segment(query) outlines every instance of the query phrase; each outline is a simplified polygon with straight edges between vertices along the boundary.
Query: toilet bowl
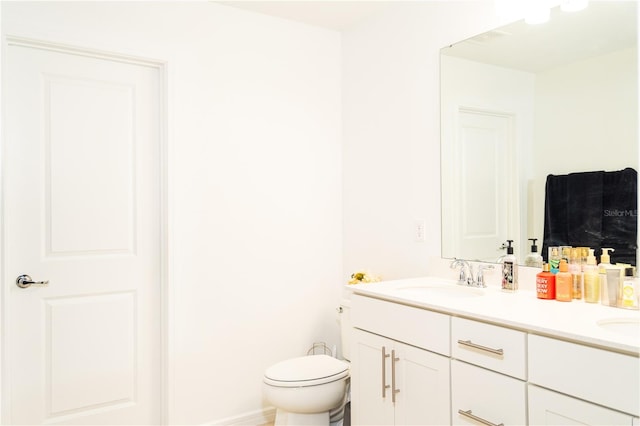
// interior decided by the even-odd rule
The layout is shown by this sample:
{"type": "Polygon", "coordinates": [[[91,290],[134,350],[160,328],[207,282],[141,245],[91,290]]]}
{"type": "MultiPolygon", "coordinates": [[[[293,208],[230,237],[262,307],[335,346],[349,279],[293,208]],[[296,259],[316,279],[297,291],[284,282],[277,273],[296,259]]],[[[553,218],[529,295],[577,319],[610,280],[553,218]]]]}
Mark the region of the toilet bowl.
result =
{"type": "MultiPolygon", "coordinates": [[[[348,388],[350,373],[350,365],[348,361],[340,360],[323,354],[299,357],[286,360],[275,364],[265,370],[263,381],[263,392],[265,397],[276,409],[275,425],[302,425],[309,426],[313,425],[324,426],[341,423],[345,405],[348,399],[348,388]]],[[[351,331],[350,319],[348,314],[350,305],[348,300],[343,302],[339,308],[343,350],[343,356],[348,359],[348,342],[351,331]]]]}
{"type": "Polygon", "coordinates": [[[276,364],[266,369],[264,377],[264,394],[267,400],[277,408],[275,425],[329,425],[330,411],[339,407],[343,404],[349,375],[349,364],[326,355],[313,355],[290,359],[276,364]]]}

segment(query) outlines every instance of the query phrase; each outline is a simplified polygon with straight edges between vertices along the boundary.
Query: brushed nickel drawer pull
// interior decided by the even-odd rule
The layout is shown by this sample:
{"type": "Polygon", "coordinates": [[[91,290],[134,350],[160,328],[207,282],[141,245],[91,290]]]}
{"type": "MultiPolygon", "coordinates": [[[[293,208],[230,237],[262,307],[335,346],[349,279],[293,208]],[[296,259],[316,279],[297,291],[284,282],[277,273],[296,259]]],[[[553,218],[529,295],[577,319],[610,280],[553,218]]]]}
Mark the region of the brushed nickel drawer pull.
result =
{"type": "Polygon", "coordinates": [[[390,357],[390,355],[386,353],[386,349],[385,346],[382,346],[382,352],[381,350],[382,356],[382,398],[386,398],[386,389],[391,388],[389,387],[391,386],[386,384],[386,358],[390,357]]]}
{"type": "Polygon", "coordinates": [[[392,359],[392,402],[395,403],[396,401],[396,394],[400,392],[400,390],[396,388],[396,372],[395,365],[396,361],[400,361],[398,360],[400,359],[395,356],[395,350],[392,350],[391,361],[392,359]]]}
{"type": "Polygon", "coordinates": [[[484,346],[474,343],[469,340],[464,341],[462,340],[458,340],[458,343],[462,345],[478,349],[489,352],[493,354],[499,355],[503,355],[504,353],[503,349],[496,349],[484,346]]]}
{"type": "Polygon", "coordinates": [[[458,409],[458,413],[468,418],[487,426],[504,426],[504,424],[502,423],[496,424],[486,420],[482,418],[472,414],[472,410],[462,411],[464,410],[458,409]]]}

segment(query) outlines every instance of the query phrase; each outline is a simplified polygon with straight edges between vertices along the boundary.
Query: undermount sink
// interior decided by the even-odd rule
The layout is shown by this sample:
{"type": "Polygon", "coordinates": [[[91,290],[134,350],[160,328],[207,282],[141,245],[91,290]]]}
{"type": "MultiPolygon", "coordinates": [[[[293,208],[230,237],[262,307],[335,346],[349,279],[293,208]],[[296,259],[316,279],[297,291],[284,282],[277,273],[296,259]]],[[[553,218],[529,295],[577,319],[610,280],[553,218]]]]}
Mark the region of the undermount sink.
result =
{"type": "Polygon", "coordinates": [[[429,294],[457,298],[461,298],[478,297],[484,295],[485,293],[484,289],[480,288],[466,286],[446,284],[427,283],[423,284],[418,284],[401,286],[396,288],[396,290],[402,293],[420,294],[422,295],[429,294]]]}
{"type": "Polygon", "coordinates": [[[640,337],[640,318],[611,318],[597,321],[596,320],[596,324],[600,327],[610,332],[631,337],[640,337]]]}

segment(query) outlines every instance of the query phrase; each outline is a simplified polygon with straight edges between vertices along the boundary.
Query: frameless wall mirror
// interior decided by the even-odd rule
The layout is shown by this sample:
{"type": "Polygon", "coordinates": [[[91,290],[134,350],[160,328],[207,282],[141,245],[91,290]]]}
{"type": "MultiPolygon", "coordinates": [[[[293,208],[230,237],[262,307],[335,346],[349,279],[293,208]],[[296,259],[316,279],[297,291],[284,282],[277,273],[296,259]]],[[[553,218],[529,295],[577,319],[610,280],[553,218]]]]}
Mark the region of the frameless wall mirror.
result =
{"type": "MultiPolygon", "coordinates": [[[[560,175],[579,172],[620,170],[630,167],[638,171],[638,103],[637,4],[632,1],[591,1],[586,9],[576,12],[563,12],[558,8],[552,9],[549,22],[536,25],[516,22],[441,49],[441,131],[442,255],[446,258],[460,258],[496,262],[505,253],[503,242],[514,239],[515,253],[522,264],[531,246],[530,238],[536,238],[541,252],[544,226],[545,186],[547,174],[560,175]]],[[[637,209],[629,214],[629,220],[637,221],[637,209]]]]}

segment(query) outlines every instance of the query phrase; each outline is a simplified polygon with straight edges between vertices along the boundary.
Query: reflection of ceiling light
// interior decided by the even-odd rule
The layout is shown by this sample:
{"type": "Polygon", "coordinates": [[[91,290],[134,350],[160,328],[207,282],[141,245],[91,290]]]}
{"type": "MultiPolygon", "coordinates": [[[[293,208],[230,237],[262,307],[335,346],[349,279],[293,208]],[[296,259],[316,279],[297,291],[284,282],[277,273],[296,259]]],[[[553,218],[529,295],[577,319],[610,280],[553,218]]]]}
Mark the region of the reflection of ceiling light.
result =
{"type": "Polygon", "coordinates": [[[544,23],[548,21],[550,17],[550,9],[548,5],[544,2],[540,2],[536,1],[528,4],[525,16],[525,22],[528,24],[540,24],[544,23]]]}
{"type": "Polygon", "coordinates": [[[560,3],[560,7],[562,11],[566,12],[570,12],[579,11],[585,9],[588,5],[588,0],[564,0],[560,3]]]}
{"type": "Polygon", "coordinates": [[[548,21],[550,17],[550,9],[559,5],[562,12],[572,12],[582,10],[588,6],[588,0],[495,0],[495,7],[497,15],[505,22],[511,22],[523,18],[529,24],[540,24],[548,21]]]}

